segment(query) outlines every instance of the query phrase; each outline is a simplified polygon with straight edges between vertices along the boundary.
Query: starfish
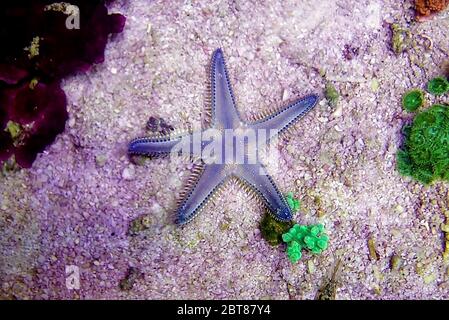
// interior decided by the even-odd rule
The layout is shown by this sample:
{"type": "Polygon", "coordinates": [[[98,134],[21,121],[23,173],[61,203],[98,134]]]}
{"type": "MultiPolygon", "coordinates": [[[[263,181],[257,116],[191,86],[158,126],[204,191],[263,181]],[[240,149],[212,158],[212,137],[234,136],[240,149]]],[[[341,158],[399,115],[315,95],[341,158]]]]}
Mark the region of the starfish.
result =
{"type": "Polygon", "coordinates": [[[222,50],[218,49],[213,52],[210,68],[210,108],[209,112],[210,124],[209,129],[190,132],[175,132],[165,135],[154,135],[149,137],[139,138],[130,142],[128,153],[132,155],[159,156],[180,153],[180,148],[199,160],[199,164],[194,167],[193,174],[180,198],[176,212],[176,223],[182,225],[192,220],[204,207],[208,201],[216,196],[218,190],[222,190],[225,183],[230,180],[237,181],[247,189],[258,195],[275,219],[282,221],[290,221],[293,216],[292,211],[284,197],[268,174],[264,165],[259,161],[258,157],[253,157],[251,152],[259,150],[280,133],[288,129],[316,105],[318,99],[318,95],[309,95],[297,100],[283,108],[272,113],[261,116],[255,121],[249,122],[243,121],[237,109],[222,50]],[[257,132],[257,144],[251,138],[251,132],[257,132]],[[235,134],[229,139],[229,132],[235,134]],[[243,138],[238,134],[243,132],[243,138]],[[194,143],[200,139],[200,143],[194,143]]]}

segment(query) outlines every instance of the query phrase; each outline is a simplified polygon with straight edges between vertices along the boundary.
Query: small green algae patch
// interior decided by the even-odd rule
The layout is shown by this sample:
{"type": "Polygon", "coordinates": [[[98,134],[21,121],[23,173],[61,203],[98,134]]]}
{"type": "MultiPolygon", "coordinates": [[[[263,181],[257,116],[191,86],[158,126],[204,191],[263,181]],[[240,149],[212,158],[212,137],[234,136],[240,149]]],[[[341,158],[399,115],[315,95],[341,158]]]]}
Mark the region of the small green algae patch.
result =
{"type": "Polygon", "coordinates": [[[392,271],[398,271],[400,268],[402,264],[402,258],[397,254],[395,254],[391,257],[390,262],[390,267],[392,271]]]}
{"type": "Polygon", "coordinates": [[[327,82],[326,84],[324,93],[326,98],[331,106],[336,106],[339,100],[340,95],[339,93],[335,87],[331,82],[327,82]]]}
{"type": "Polygon", "coordinates": [[[379,90],[380,84],[378,79],[377,78],[373,78],[371,81],[370,85],[371,89],[373,92],[377,92],[379,90]]]}
{"type": "Polygon", "coordinates": [[[293,225],[293,221],[285,222],[276,220],[270,213],[266,212],[260,224],[260,230],[263,238],[272,246],[276,246],[282,243],[282,235],[290,229],[293,225]]]}
{"type": "Polygon", "coordinates": [[[411,42],[411,34],[409,30],[402,27],[395,23],[391,25],[392,35],[392,48],[396,55],[398,55],[405,51],[407,49],[411,42]]]}
{"type": "Polygon", "coordinates": [[[134,236],[138,234],[143,231],[147,230],[151,225],[151,218],[147,215],[143,215],[131,221],[129,226],[128,233],[129,235],[134,236]]]}
{"type": "Polygon", "coordinates": [[[30,81],[29,86],[30,90],[34,90],[35,88],[39,83],[39,82],[38,78],[34,78],[30,81]]]}
{"type": "Polygon", "coordinates": [[[370,260],[374,261],[379,259],[379,255],[377,252],[376,248],[375,239],[372,237],[371,236],[368,240],[368,245],[370,260]]]}
{"type": "Polygon", "coordinates": [[[413,112],[415,111],[424,104],[424,94],[422,90],[418,89],[412,89],[405,93],[402,99],[402,105],[405,110],[409,112],[413,112]]]}
{"type": "Polygon", "coordinates": [[[405,136],[405,141],[402,149],[397,152],[397,168],[400,173],[405,176],[409,176],[427,185],[437,180],[449,181],[449,107],[441,105],[433,105],[432,107],[416,115],[411,125],[407,125],[402,129],[405,136]]]}
{"type": "Polygon", "coordinates": [[[438,77],[434,78],[428,82],[427,89],[432,95],[437,95],[435,96],[446,94],[449,90],[449,83],[446,78],[442,77],[438,77]]]}
{"type": "Polygon", "coordinates": [[[41,38],[37,36],[32,39],[30,46],[25,48],[24,50],[28,52],[28,58],[31,59],[39,55],[39,51],[40,43],[41,38]]]}
{"type": "Polygon", "coordinates": [[[301,259],[302,255],[302,250],[305,249],[309,250],[315,254],[319,254],[327,248],[328,246],[329,237],[325,233],[323,224],[312,225],[308,226],[296,224],[287,232],[282,235],[282,240],[287,243],[287,255],[289,259],[292,263],[295,263],[301,259]]]}
{"type": "Polygon", "coordinates": [[[22,127],[18,123],[11,121],[9,121],[6,126],[6,128],[5,130],[10,134],[12,139],[14,140],[18,138],[20,135],[22,131],[22,127]]]}
{"type": "Polygon", "coordinates": [[[7,160],[2,163],[1,168],[1,172],[3,176],[9,175],[7,174],[11,172],[16,172],[20,170],[20,166],[16,163],[15,158],[15,156],[13,155],[7,160]]]}

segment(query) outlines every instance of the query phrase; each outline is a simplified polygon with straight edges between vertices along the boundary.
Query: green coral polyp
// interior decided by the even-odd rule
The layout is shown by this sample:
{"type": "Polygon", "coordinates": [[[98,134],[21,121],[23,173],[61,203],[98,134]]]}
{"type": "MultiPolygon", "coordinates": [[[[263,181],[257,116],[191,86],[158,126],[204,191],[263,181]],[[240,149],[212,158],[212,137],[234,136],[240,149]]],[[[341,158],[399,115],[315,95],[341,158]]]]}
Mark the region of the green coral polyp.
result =
{"type": "Polygon", "coordinates": [[[295,224],[288,232],[282,235],[283,241],[287,243],[287,248],[286,252],[289,259],[292,263],[295,263],[301,259],[302,255],[302,249],[306,249],[310,251],[315,254],[319,254],[327,248],[329,239],[324,230],[324,226],[321,224],[307,226],[303,225],[295,224]]]}
{"type": "Polygon", "coordinates": [[[429,81],[427,88],[429,92],[430,93],[434,95],[442,95],[448,92],[449,92],[449,83],[446,78],[442,77],[437,77],[429,81]]]}
{"type": "Polygon", "coordinates": [[[437,180],[449,181],[449,107],[441,105],[435,105],[427,110],[420,113],[415,117],[411,126],[406,126],[403,130],[405,137],[404,147],[397,152],[397,168],[400,173],[405,176],[410,176],[419,181],[425,184],[429,184],[437,180]]]}
{"type": "Polygon", "coordinates": [[[298,199],[294,198],[293,192],[289,192],[286,196],[286,200],[290,208],[293,212],[295,212],[299,211],[300,207],[300,202],[298,199]]]}
{"type": "Polygon", "coordinates": [[[412,112],[416,110],[424,104],[424,94],[421,90],[417,89],[413,89],[405,93],[402,100],[402,104],[405,110],[412,112]]]}
{"type": "Polygon", "coordinates": [[[294,263],[300,260],[302,256],[301,249],[301,247],[299,243],[295,241],[292,241],[290,245],[287,248],[287,254],[289,258],[290,261],[294,263]]]}

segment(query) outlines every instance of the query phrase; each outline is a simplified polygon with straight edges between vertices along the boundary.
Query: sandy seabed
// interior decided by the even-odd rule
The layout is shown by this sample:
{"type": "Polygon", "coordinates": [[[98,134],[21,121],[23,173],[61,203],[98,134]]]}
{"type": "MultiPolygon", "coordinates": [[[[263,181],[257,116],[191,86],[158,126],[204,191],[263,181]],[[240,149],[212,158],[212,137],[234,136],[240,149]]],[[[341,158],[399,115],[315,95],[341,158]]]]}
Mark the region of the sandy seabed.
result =
{"type": "MultiPolygon", "coordinates": [[[[422,24],[414,23],[412,1],[378,0],[216,1],[160,1],[135,0],[114,2],[109,11],[123,13],[128,18],[124,32],[113,37],[107,46],[106,61],[89,72],[67,79],[64,83],[70,116],[65,131],[35,162],[32,169],[12,173],[0,178],[0,296],[5,298],[36,299],[142,298],[151,299],[181,298],[190,299],[312,299],[339,256],[342,260],[337,299],[382,299],[449,298],[449,266],[443,261],[444,237],[441,228],[449,202],[447,184],[439,183],[427,187],[398,175],[395,166],[395,154],[401,143],[401,128],[412,116],[401,109],[400,101],[405,89],[424,86],[429,79],[443,73],[449,60],[448,18],[444,15],[422,24]],[[231,186],[185,227],[174,226],[172,214],[178,194],[189,175],[191,164],[157,158],[139,165],[131,163],[126,154],[128,141],[145,133],[145,124],[150,116],[161,117],[176,128],[197,128],[202,124],[206,92],[206,69],[213,51],[219,47],[223,48],[238,107],[243,117],[248,118],[267,109],[281,107],[288,100],[310,93],[322,94],[327,81],[331,81],[342,96],[334,109],[323,98],[316,108],[296,125],[297,131],[279,140],[279,169],[270,173],[282,192],[292,191],[302,200],[302,208],[294,219],[304,224],[322,222],[331,238],[328,250],[317,256],[306,253],[297,264],[290,264],[282,247],[273,248],[262,239],[258,227],[264,209],[240,188],[231,186]],[[391,49],[391,23],[408,27],[415,42],[415,47],[397,56],[391,49]],[[131,267],[141,273],[130,290],[121,290],[119,284],[131,267]],[[130,221],[146,216],[148,228],[136,235],[128,235],[130,221]],[[71,290],[67,277],[79,271],[79,289],[71,290]],[[378,259],[369,254],[368,239],[374,240],[378,259]],[[399,267],[391,269],[392,256],[399,257],[399,267]]],[[[426,96],[429,102],[445,100],[426,96]]]]}

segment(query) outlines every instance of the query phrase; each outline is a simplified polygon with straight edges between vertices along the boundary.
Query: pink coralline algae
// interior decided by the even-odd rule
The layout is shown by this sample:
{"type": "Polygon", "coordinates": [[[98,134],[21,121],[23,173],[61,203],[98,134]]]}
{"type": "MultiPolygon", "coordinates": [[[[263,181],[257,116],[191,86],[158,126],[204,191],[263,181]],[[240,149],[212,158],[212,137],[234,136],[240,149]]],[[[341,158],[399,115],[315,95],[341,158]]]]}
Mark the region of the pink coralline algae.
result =
{"type": "Polygon", "coordinates": [[[60,86],[61,79],[74,73],[87,71],[92,65],[104,62],[104,52],[109,34],[122,32],[125,22],[125,17],[119,14],[109,14],[104,1],[96,0],[76,0],[69,3],[40,0],[30,1],[20,4],[10,1],[2,2],[0,13],[0,162],[7,160],[14,154],[16,162],[22,167],[29,168],[38,154],[54,141],[57,135],[63,132],[68,115],[66,110],[67,100],[64,92],[60,86]]]}

